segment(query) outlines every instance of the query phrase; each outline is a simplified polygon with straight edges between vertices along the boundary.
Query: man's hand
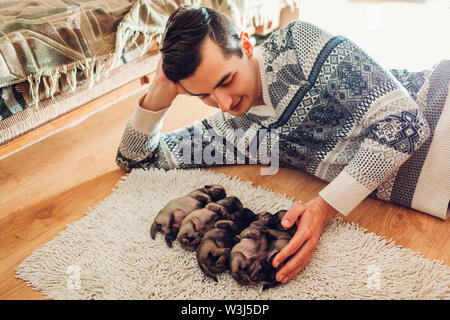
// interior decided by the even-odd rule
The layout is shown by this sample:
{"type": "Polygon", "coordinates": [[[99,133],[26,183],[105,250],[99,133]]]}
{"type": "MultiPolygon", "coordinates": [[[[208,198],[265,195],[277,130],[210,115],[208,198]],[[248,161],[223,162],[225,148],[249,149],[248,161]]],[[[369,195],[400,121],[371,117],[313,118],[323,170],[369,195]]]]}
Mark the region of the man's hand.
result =
{"type": "Polygon", "coordinates": [[[141,103],[141,107],[153,111],[158,111],[165,108],[169,107],[178,94],[183,94],[188,93],[178,84],[173,82],[167,78],[163,71],[162,66],[162,58],[160,58],[154,79],[150,86],[148,91],[141,103]]]}
{"type": "Polygon", "coordinates": [[[304,204],[299,203],[295,203],[290,210],[287,211],[282,221],[282,226],[286,228],[291,227],[295,222],[297,225],[297,231],[289,242],[276,256],[273,261],[273,267],[278,267],[286,258],[291,257],[289,261],[277,272],[276,277],[277,281],[285,283],[299,273],[308,263],[317,245],[319,239],[324,228],[335,215],[337,211],[327,203],[319,196],[316,197],[304,204]]]}

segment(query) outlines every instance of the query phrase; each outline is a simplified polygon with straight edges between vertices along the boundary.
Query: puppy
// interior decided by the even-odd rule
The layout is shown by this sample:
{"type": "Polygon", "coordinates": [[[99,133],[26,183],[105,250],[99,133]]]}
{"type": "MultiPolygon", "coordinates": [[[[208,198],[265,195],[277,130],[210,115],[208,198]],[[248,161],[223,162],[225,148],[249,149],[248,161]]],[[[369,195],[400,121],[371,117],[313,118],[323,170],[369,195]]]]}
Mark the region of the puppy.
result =
{"type": "Polygon", "coordinates": [[[249,227],[243,230],[238,237],[240,240],[232,249],[230,254],[229,263],[232,276],[237,282],[244,285],[251,284],[256,284],[266,279],[264,272],[263,264],[266,259],[270,243],[267,231],[267,227],[271,221],[271,214],[268,212],[262,212],[258,214],[258,220],[251,223],[249,227]]]}
{"type": "Polygon", "coordinates": [[[205,233],[210,230],[213,229],[216,222],[221,219],[231,219],[231,214],[236,211],[243,208],[241,201],[236,197],[227,197],[219,201],[210,203],[205,206],[205,208],[195,210],[186,216],[182,222],[177,237],[177,239],[182,247],[186,250],[193,251],[197,248],[205,233]]]}
{"type": "Polygon", "coordinates": [[[203,273],[212,279],[217,282],[217,278],[215,275],[223,272],[228,268],[229,254],[232,248],[238,241],[236,236],[252,222],[258,219],[257,215],[247,208],[243,208],[231,214],[231,220],[219,220],[215,223],[215,227],[207,232],[205,234],[196,250],[196,255],[199,266],[203,273]]]}
{"type": "Polygon", "coordinates": [[[283,231],[271,229],[267,229],[267,234],[271,237],[269,246],[266,257],[262,263],[262,267],[264,275],[264,279],[266,282],[263,286],[263,291],[277,286],[281,283],[276,280],[276,274],[285,264],[289,259],[287,259],[276,268],[273,267],[273,260],[277,253],[281,251],[289,242],[292,236],[288,231],[283,231]]]}
{"type": "Polygon", "coordinates": [[[288,229],[286,229],[280,224],[287,210],[280,210],[271,216],[270,223],[269,221],[267,232],[270,238],[270,243],[265,261],[262,264],[266,279],[265,280],[266,282],[263,286],[263,291],[277,286],[281,283],[276,280],[276,273],[286,264],[289,259],[287,259],[276,268],[273,267],[273,260],[276,255],[288,244],[290,240],[296,232],[297,228],[296,223],[288,229]]]}
{"type": "Polygon", "coordinates": [[[272,264],[275,255],[285,247],[292,237],[296,230],[296,224],[287,230],[282,227],[281,221],[287,210],[281,210],[273,215],[267,212],[261,212],[258,221],[254,222],[240,234],[241,241],[232,248],[230,256],[230,264],[233,278],[242,284],[256,284],[264,280],[263,291],[281,284],[276,279],[276,272],[283,267],[288,260],[286,260],[279,266],[275,269],[272,264]]]}
{"type": "Polygon", "coordinates": [[[172,247],[172,242],[176,237],[182,221],[188,214],[195,210],[202,208],[209,203],[221,200],[226,197],[225,189],[219,185],[205,185],[204,187],[195,190],[183,197],[177,198],[171,201],[159,212],[151,226],[150,232],[152,239],[155,239],[156,231],[161,231],[164,233],[166,242],[169,247],[172,247]]]}
{"type": "Polygon", "coordinates": [[[281,224],[281,222],[283,218],[287,211],[288,210],[279,210],[274,214],[270,216],[270,220],[268,224],[268,228],[276,230],[285,231],[286,231],[292,236],[294,235],[297,229],[296,223],[288,229],[285,229],[281,224]]]}
{"type": "Polygon", "coordinates": [[[205,234],[196,250],[196,256],[199,266],[203,273],[215,281],[218,282],[216,275],[224,271],[228,268],[228,257],[231,249],[237,241],[234,230],[236,230],[236,226],[234,222],[230,220],[219,220],[215,223],[215,227],[207,232],[205,234]]]}

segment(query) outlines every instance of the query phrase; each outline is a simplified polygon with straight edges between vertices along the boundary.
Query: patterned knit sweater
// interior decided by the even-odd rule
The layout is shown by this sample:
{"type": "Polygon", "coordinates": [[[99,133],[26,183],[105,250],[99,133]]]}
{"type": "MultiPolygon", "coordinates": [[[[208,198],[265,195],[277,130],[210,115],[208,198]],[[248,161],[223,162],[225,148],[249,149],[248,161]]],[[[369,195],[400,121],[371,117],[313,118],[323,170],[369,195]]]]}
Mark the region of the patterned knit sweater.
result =
{"type": "Polygon", "coordinates": [[[219,112],[189,127],[166,133],[160,133],[162,122],[168,108],[154,112],[137,107],[127,126],[117,154],[117,164],[124,169],[159,167],[164,169],[201,167],[211,165],[204,161],[200,164],[187,160],[179,143],[189,137],[193,150],[212,148],[216,159],[222,158],[224,164],[236,164],[240,156],[250,163],[263,163],[259,153],[250,151],[264,148],[272,151],[276,144],[280,166],[298,168],[330,183],[319,193],[322,198],[345,216],[369,195],[403,205],[411,206],[411,201],[400,196],[394,200],[392,192],[397,175],[402,165],[421,145],[430,136],[430,130],[424,115],[413,98],[392,74],[381,67],[361,49],[351,41],[341,36],[334,36],[309,23],[296,20],[273,33],[269,39],[263,43],[259,60],[264,102],[270,112],[249,112],[241,116],[234,116],[219,112]],[[234,133],[238,127],[244,132],[238,139],[234,133]],[[277,139],[270,133],[275,129],[277,133],[277,139]]]}

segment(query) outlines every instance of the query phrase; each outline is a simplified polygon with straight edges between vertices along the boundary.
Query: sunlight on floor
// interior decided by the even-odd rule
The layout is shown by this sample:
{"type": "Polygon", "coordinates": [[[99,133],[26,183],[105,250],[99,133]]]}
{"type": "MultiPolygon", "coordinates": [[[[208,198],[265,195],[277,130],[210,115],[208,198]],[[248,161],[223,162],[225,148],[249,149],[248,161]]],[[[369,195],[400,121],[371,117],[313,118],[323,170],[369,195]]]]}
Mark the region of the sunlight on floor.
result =
{"type": "Polygon", "coordinates": [[[300,0],[300,19],[310,22],[335,35],[344,35],[356,43],[385,68],[406,68],[412,71],[427,69],[438,63],[441,59],[450,59],[450,44],[448,32],[450,31],[450,0],[406,1],[323,0],[300,0]]]}

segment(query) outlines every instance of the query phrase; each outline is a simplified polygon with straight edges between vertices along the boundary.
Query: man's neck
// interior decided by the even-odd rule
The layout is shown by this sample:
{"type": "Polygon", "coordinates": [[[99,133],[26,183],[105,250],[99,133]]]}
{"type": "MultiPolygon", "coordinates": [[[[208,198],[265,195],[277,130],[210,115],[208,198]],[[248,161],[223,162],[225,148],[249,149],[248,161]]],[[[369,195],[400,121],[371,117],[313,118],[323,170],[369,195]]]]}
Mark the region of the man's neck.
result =
{"type": "Polygon", "coordinates": [[[255,54],[251,60],[256,78],[257,78],[256,85],[257,83],[256,94],[256,99],[252,102],[251,107],[262,105],[264,105],[264,103],[262,91],[262,86],[261,77],[260,73],[259,62],[256,56],[259,52],[257,54],[256,50],[259,50],[259,48],[255,48],[255,54]]]}

